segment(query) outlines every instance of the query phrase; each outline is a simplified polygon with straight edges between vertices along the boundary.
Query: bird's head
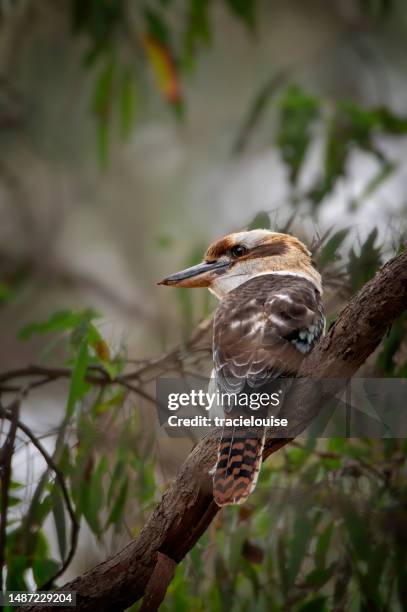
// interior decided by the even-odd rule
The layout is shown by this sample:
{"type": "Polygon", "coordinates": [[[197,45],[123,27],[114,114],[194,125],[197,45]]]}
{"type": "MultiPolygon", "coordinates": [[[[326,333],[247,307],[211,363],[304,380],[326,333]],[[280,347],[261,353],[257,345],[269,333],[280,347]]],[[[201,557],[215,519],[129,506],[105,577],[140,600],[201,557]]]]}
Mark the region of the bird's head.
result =
{"type": "Polygon", "coordinates": [[[221,299],[232,289],[254,277],[267,273],[290,274],[306,277],[321,291],[321,278],[312,261],[311,254],[305,245],[299,240],[291,235],[260,229],[246,231],[230,234],[216,241],[209,246],[206,252],[202,263],[171,275],[163,279],[157,284],[179,287],[206,287],[221,299]]]}

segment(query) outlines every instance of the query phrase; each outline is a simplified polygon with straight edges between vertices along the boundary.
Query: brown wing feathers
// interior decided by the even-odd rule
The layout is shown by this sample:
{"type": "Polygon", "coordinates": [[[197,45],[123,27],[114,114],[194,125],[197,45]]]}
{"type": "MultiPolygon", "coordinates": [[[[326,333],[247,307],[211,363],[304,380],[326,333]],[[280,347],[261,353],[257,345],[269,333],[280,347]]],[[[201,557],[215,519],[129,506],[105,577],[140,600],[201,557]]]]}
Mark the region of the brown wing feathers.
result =
{"type": "MultiPolygon", "coordinates": [[[[305,354],[312,350],[323,330],[324,320],[320,292],[305,278],[270,274],[252,279],[230,292],[221,303],[215,315],[213,352],[215,381],[218,390],[223,393],[259,392],[277,378],[291,375],[296,372],[305,354]]],[[[237,432],[229,428],[224,430],[219,447],[218,459],[214,474],[214,498],[219,505],[242,503],[254,489],[261,464],[265,435],[264,428],[237,432]]],[[[233,407],[227,414],[233,417],[238,411],[233,407]]]]}

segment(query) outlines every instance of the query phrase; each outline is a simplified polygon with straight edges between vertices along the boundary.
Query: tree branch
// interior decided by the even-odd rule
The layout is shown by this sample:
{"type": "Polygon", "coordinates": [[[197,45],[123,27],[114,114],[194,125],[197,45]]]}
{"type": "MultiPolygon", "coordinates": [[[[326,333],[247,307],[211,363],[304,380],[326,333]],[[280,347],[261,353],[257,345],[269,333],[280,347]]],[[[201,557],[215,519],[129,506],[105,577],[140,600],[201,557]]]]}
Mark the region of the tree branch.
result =
{"type": "MultiPolygon", "coordinates": [[[[152,591],[151,579],[159,559],[159,553],[178,563],[196,543],[219,510],[212,497],[212,479],[209,472],[215,463],[217,450],[217,439],[211,436],[203,439],[193,450],[180,469],[177,477],[166,492],[139,535],[121,551],[64,586],[64,590],[76,591],[77,597],[77,610],[101,611],[125,609],[142,596],[146,590],[152,591]]],[[[403,252],[385,265],[376,275],[348,304],[328,333],[304,362],[298,375],[305,384],[301,390],[301,402],[288,401],[289,413],[293,404],[299,413],[298,422],[303,424],[315,415],[314,401],[316,396],[308,393],[306,385],[307,379],[342,379],[352,376],[376,348],[392,323],[407,307],[407,252],[403,252]]],[[[274,429],[273,435],[268,438],[264,453],[264,459],[290,441],[274,429]]],[[[34,605],[29,610],[38,610],[34,605]]]]}

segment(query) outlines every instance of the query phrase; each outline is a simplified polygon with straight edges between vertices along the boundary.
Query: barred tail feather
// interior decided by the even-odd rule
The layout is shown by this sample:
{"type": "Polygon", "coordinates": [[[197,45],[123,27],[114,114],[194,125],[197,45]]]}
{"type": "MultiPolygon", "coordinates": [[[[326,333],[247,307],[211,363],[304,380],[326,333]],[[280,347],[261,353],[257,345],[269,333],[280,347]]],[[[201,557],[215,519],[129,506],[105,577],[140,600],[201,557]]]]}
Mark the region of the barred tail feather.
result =
{"type": "Polygon", "coordinates": [[[221,439],[218,452],[218,458],[214,473],[214,479],[213,492],[216,503],[220,506],[243,503],[255,488],[261,464],[265,438],[265,429],[248,432],[247,437],[234,437],[230,430],[228,434],[224,433],[221,439]]]}

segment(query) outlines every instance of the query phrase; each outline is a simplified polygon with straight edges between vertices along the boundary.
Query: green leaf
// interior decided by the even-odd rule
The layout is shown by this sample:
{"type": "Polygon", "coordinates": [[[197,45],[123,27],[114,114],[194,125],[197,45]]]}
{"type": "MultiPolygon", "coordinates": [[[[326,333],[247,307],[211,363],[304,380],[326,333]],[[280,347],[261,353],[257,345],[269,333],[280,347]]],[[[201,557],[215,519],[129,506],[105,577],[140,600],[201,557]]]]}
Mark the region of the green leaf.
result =
{"type": "Polygon", "coordinates": [[[128,479],[126,476],[120,488],[119,493],[115,501],[112,509],[106,524],[106,526],[112,524],[117,527],[122,517],[127,497],[128,487],[128,479]]]}
{"type": "Polygon", "coordinates": [[[328,471],[333,471],[337,470],[341,467],[342,463],[340,457],[336,458],[324,457],[321,460],[321,465],[328,471]]]}
{"type": "Polygon", "coordinates": [[[293,447],[286,450],[286,456],[290,463],[292,467],[297,469],[302,467],[305,463],[310,454],[306,449],[302,448],[293,447]]]}
{"type": "Polygon", "coordinates": [[[14,294],[14,289],[8,285],[1,282],[0,283],[0,304],[6,303],[11,300],[14,294]]]}
{"type": "Polygon", "coordinates": [[[250,137],[264,115],[274,95],[283,82],[286,80],[286,73],[280,72],[268,79],[256,93],[242,124],[239,130],[232,148],[232,153],[237,156],[247,147],[250,137]]]}
{"type": "Polygon", "coordinates": [[[297,513],[294,520],[293,533],[290,546],[290,552],[288,562],[288,571],[289,581],[292,586],[294,584],[301,567],[306,554],[313,531],[313,524],[304,509],[302,511],[297,513]]]}
{"type": "Polygon", "coordinates": [[[389,375],[401,375],[397,370],[397,366],[395,360],[395,356],[406,336],[407,330],[407,313],[405,313],[394,322],[387,336],[382,343],[382,348],[376,360],[376,367],[382,371],[389,375]]]}
{"type": "Polygon", "coordinates": [[[345,163],[351,146],[351,142],[348,123],[345,117],[337,110],[329,119],[326,131],[326,140],[324,158],[324,174],[322,178],[309,194],[314,205],[318,205],[322,200],[334,187],[337,179],[344,174],[345,168],[345,163]]]}
{"type": "Polygon", "coordinates": [[[349,256],[349,260],[347,268],[350,279],[350,285],[353,292],[357,291],[369,281],[375,274],[381,264],[381,249],[375,246],[378,234],[377,228],[374,228],[370,233],[362,246],[358,255],[353,248],[350,251],[349,256]]]}
{"type": "Polygon", "coordinates": [[[391,553],[386,543],[381,543],[372,550],[368,561],[368,565],[367,578],[373,591],[377,589],[384,574],[384,568],[386,564],[391,558],[391,553]]]}
{"type": "Polygon", "coordinates": [[[100,536],[101,534],[101,527],[99,519],[99,514],[104,505],[103,476],[107,472],[108,466],[107,458],[104,455],[100,460],[97,467],[93,472],[90,478],[90,482],[83,484],[87,488],[83,492],[81,508],[88,523],[95,535],[100,536]]]}
{"type": "Polygon", "coordinates": [[[230,9],[238,18],[243,20],[249,30],[253,31],[255,26],[256,6],[256,0],[226,0],[226,3],[230,9]]]}
{"type": "Polygon", "coordinates": [[[230,545],[228,559],[228,566],[232,574],[236,574],[242,558],[242,550],[243,544],[247,536],[244,529],[239,529],[233,533],[232,537],[230,541],[230,545]]]}
{"type": "Polygon", "coordinates": [[[252,586],[253,592],[256,596],[256,598],[261,591],[263,586],[260,580],[260,577],[258,572],[253,564],[244,559],[243,558],[242,570],[246,578],[250,581],[252,586]]]}
{"type": "Polygon", "coordinates": [[[397,168],[395,164],[391,162],[386,160],[381,163],[379,169],[374,175],[368,182],[364,188],[362,192],[353,203],[353,207],[357,207],[361,202],[369,197],[394,173],[397,168]]]}
{"type": "Polygon", "coordinates": [[[58,544],[61,560],[63,562],[65,558],[66,552],[66,526],[64,506],[63,499],[59,487],[55,486],[52,491],[52,497],[53,505],[52,509],[58,544]]]}
{"type": "Polygon", "coordinates": [[[91,42],[91,52],[88,54],[95,55],[94,60],[107,50],[113,34],[118,25],[122,23],[125,18],[122,1],[96,0],[98,1],[84,2],[81,0],[74,0],[72,8],[73,10],[73,23],[75,31],[81,31],[87,33],[88,38],[91,42]]]}
{"type": "Polygon", "coordinates": [[[407,594],[407,561],[405,545],[403,541],[398,541],[395,546],[394,557],[394,562],[395,570],[397,578],[397,593],[399,601],[401,605],[401,609],[405,612],[406,608],[407,594]]]}
{"type": "Polygon", "coordinates": [[[72,331],[70,338],[72,346],[78,351],[79,351],[83,343],[87,343],[89,345],[93,345],[99,342],[104,342],[99,333],[97,329],[91,322],[88,318],[83,317],[78,323],[72,331]]]}
{"type": "Polygon", "coordinates": [[[333,562],[328,568],[321,569],[323,568],[317,568],[313,570],[306,576],[305,580],[306,584],[315,588],[320,588],[326,584],[333,576],[335,571],[336,566],[333,562]]]}
{"type": "Polygon", "coordinates": [[[197,545],[192,548],[192,549],[189,554],[190,557],[195,571],[199,574],[204,568],[202,556],[202,552],[199,546],[197,545]]]}
{"type": "Polygon", "coordinates": [[[25,487],[26,485],[23,484],[19,482],[15,481],[11,481],[9,484],[9,489],[12,490],[17,490],[25,487]]]}
{"type": "Polygon", "coordinates": [[[45,519],[52,510],[53,503],[51,495],[47,494],[41,501],[35,505],[34,509],[34,513],[35,519],[37,525],[42,525],[45,519]]]}
{"type": "Polygon", "coordinates": [[[150,504],[154,499],[154,495],[156,491],[156,483],[154,473],[155,465],[153,460],[141,459],[138,469],[136,468],[137,475],[138,493],[140,499],[143,504],[150,504]]]}
{"type": "Polygon", "coordinates": [[[324,175],[315,188],[309,194],[315,205],[320,203],[323,198],[334,188],[337,179],[345,174],[345,168],[348,157],[352,150],[359,148],[371,154],[379,161],[380,167],[379,172],[367,187],[366,192],[362,197],[366,197],[386,179],[393,170],[393,165],[377,147],[374,136],[378,133],[393,134],[401,135],[407,133],[407,119],[396,115],[384,108],[368,109],[359,107],[353,103],[345,101],[338,104],[328,123],[325,153],[324,175]]]}
{"type": "Polygon", "coordinates": [[[322,612],[326,609],[325,605],[326,599],[325,597],[318,597],[314,599],[313,599],[302,605],[298,608],[298,612],[322,612]]]}
{"type": "Polygon", "coordinates": [[[277,562],[280,580],[282,585],[285,592],[287,592],[290,587],[290,583],[287,565],[286,544],[283,538],[283,534],[279,534],[277,541],[277,562]]]}
{"type": "Polygon", "coordinates": [[[368,560],[371,549],[371,545],[370,543],[371,537],[368,530],[368,524],[365,517],[359,514],[354,506],[349,502],[345,501],[343,504],[343,516],[348,533],[348,537],[350,545],[353,548],[359,559],[364,561],[368,560]]]}
{"type": "Polygon", "coordinates": [[[188,0],[188,13],[186,27],[184,34],[184,52],[183,65],[188,68],[192,66],[199,42],[208,45],[211,37],[210,35],[209,12],[210,0],[188,0]]]}
{"type": "Polygon", "coordinates": [[[8,498],[8,506],[11,507],[15,506],[21,503],[22,500],[19,498],[15,496],[9,495],[8,498]]]}
{"type": "Polygon", "coordinates": [[[120,120],[121,134],[123,139],[128,139],[129,136],[134,123],[135,107],[136,95],[135,80],[131,70],[126,70],[123,75],[121,84],[120,95],[120,120]]]}
{"type": "Polygon", "coordinates": [[[191,606],[191,598],[187,589],[187,583],[185,575],[185,564],[178,564],[175,573],[174,577],[169,586],[167,597],[171,597],[172,603],[171,609],[178,612],[189,612],[193,609],[191,606]]]}
{"type": "Polygon", "coordinates": [[[51,559],[39,559],[41,560],[34,559],[32,566],[33,574],[37,587],[41,587],[43,585],[51,578],[56,574],[60,567],[60,566],[55,560],[51,559]]]}
{"type": "Polygon", "coordinates": [[[43,530],[39,530],[34,534],[35,540],[35,554],[36,558],[42,560],[48,557],[49,551],[49,546],[48,541],[43,530]]]}
{"type": "Polygon", "coordinates": [[[347,439],[339,437],[334,438],[333,436],[333,438],[329,438],[327,444],[327,450],[331,452],[334,452],[346,454],[347,447],[349,443],[347,439]]]}
{"type": "Polygon", "coordinates": [[[259,509],[253,516],[253,523],[256,535],[261,537],[265,537],[269,534],[273,524],[273,519],[269,512],[268,508],[264,509],[259,509]]]}
{"type": "Polygon", "coordinates": [[[114,91],[116,63],[111,57],[102,69],[95,84],[92,99],[92,110],[96,117],[97,123],[96,127],[97,131],[97,148],[99,160],[101,167],[105,168],[108,162],[110,135],[110,119],[112,111],[114,96],[114,91]]]}
{"type": "Polygon", "coordinates": [[[22,328],[19,333],[19,337],[25,339],[29,338],[34,334],[41,334],[71,330],[79,325],[84,320],[90,320],[98,316],[94,311],[90,310],[82,312],[76,312],[69,310],[63,310],[53,313],[46,322],[39,323],[37,322],[31,323],[22,328]]]}
{"type": "Polygon", "coordinates": [[[398,255],[402,253],[406,250],[407,246],[406,236],[402,236],[401,239],[401,241],[397,248],[395,253],[394,254],[394,255],[398,255]]]}
{"type": "Polygon", "coordinates": [[[277,138],[277,142],[283,159],[289,168],[289,176],[291,184],[296,184],[311,140],[311,128],[319,113],[319,103],[317,99],[308,95],[298,86],[293,85],[288,87],[280,101],[279,108],[280,106],[279,128],[277,138]]]}
{"type": "Polygon", "coordinates": [[[322,569],[325,567],[326,557],[328,551],[333,529],[333,524],[331,523],[322,533],[318,538],[317,541],[315,553],[315,564],[318,569],[322,569]]]}
{"type": "Polygon", "coordinates": [[[171,38],[170,31],[166,22],[162,14],[148,6],[144,11],[144,16],[146,21],[148,33],[153,37],[165,47],[171,47],[171,38]]]}
{"type": "Polygon", "coordinates": [[[121,389],[111,397],[111,398],[101,402],[100,401],[96,402],[92,409],[92,415],[97,416],[109,412],[113,415],[115,412],[115,408],[122,405],[124,400],[125,394],[125,390],[121,389]]]}
{"type": "Polygon", "coordinates": [[[80,401],[88,390],[88,386],[85,379],[89,361],[89,355],[87,342],[83,341],[78,353],[72,374],[68,397],[67,408],[66,412],[68,417],[72,416],[77,402],[80,401]]]}
{"type": "Polygon", "coordinates": [[[103,67],[99,74],[94,86],[92,101],[92,109],[98,118],[102,123],[106,123],[110,116],[113,90],[114,78],[116,68],[116,64],[113,59],[109,59],[103,67]]]}
{"type": "Polygon", "coordinates": [[[7,557],[7,567],[6,588],[10,591],[28,591],[28,585],[25,579],[25,573],[29,566],[29,560],[27,556],[19,554],[14,553],[7,557]]]}
{"type": "Polygon", "coordinates": [[[110,485],[108,490],[107,499],[108,504],[110,505],[112,501],[121,480],[125,470],[125,462],[121,459],[119,459],[116,464],[111,478],[110,479],[110,485]]]}
{"type": "Polygon", "coordinates": [[[360,144],[368,143],[373,130],[396,135],[402,135],[407,133],[407,118],[393,113],[385,107],[381,107],[370,109],[364,109],[351,102],[343,102],[341,105],[342,112],[348,117],[353,128],[358,142],[360,144]]]}
{"type": "Polygon", "coordinates": [[[349,227],[344,229],[340,230],[333,234],[322,249],[320,254],[318,258],[318,265],[321,270],[326,267],[329,263],[333,262],[337,257],[337,251],[338,251],[349,232],[349,227]]]}
{"type": "Polygon", "coordinates": [[[268,213],[264,211],[259,211],[253,219],[248,226],[247,230],[262,229],[270,229],[271,227],[270,217],[269,217],[268,213]]]}

